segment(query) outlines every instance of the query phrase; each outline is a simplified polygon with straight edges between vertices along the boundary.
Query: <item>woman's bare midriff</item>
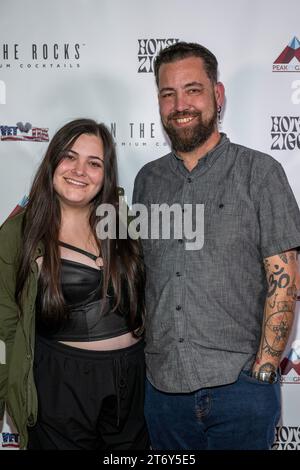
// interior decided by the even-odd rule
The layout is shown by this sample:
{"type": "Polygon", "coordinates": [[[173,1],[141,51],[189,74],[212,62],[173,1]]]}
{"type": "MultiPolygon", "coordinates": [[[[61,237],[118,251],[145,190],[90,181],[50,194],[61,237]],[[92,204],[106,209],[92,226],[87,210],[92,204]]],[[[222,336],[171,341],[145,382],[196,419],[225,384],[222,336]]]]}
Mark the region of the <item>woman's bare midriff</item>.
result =
{"type": "Polygon", "coordinates": [[[70,346],[82,349],[101,351],[110,350],[115,350],[129,347],[138,342],[141,338],[136,337],[130,332],[125,334],[115,337],[107,339],[94,341],[84,342],[78,342],[60,341],[60,343],[70,346]]]}

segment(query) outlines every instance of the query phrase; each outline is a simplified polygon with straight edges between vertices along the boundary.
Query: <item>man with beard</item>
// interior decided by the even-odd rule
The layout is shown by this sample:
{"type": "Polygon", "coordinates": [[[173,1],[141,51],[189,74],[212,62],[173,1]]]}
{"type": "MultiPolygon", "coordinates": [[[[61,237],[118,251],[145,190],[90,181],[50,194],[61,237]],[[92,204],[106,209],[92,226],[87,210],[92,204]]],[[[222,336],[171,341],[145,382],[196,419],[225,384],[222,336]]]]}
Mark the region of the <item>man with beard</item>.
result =
{"type": "MultiPolygon", "coordinates": [[[[171,153],[144,166],[136,177],[133,202],[147,205],[150,223],[154,204],[181,205],[180,219],[185,219],[185,203],[196,207],[204,203],[204,243],[201,249],[192,249],[186,233],[180,238],[142,240],[146,270],[146,351],[147,373],[145,411],[153,449],[269,449],[273,443],[275,427],[280,415],[280,394],[279,365],[292,326],[297,290],[300,284],[297,266],[297,250],[300,245],[300,215],[298,207],[281,165],[270,156],[230,142],[226,135],[218,132],[217,117],[224,103],[224,87],[217,79],[217,60],[211,52],[199,44],[179,42],[160,52],[155,62],[155,70],[161,119],[172,145],[171,153]]],[[[201,229],[193,212],[192,220],[197,231],[201,229]]]]}

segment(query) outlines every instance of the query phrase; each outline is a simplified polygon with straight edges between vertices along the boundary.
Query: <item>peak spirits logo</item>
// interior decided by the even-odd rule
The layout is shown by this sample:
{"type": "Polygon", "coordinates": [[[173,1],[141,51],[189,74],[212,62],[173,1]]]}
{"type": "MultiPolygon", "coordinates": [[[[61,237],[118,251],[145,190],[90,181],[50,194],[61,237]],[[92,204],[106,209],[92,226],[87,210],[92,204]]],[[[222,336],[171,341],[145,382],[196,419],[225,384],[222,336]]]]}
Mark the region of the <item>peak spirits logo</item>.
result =
{"type": "Polygon", "coordinates": [[[300,384],[300,340],[295,340],[292,344],[291,349],[287,356],[283,358],[280,365],[281,373],[282,374],[281,379],[282,382],[292,384],[300,384]]]}
{"type": "Polygon", "coordinates": [[[17,122],[16,126],[0,125],[0,141],[21,141],[44,142],[49,142],[48,128],[41,128],[32,126],[30,123],[23,124],[22,122],[17,122]]]}
{"type": "Polygon", "coordinates": [[[271,146],[271,150],[291,150],[300,149],[300,116],[271,116],[271,137],[272,141],[271,146]]]}
{"type": "Polygon", "coordinates": [[[173,44],[178,43],[179,39],[172,38],[164,39],[155,39],[149,38],[151,39],[138,39],[138,73],[152,73],[154,69],[154,60],[156,55],[163,49],[173,44]]]}
{"type": "Polygon", "coordinates": [[[300,72],[300,42],[297,37],[293,37],[293,38],[290,42],[283,50],[274,62],[273,65],[273,72],[300,72]]]}
{"type": "Polygon", "coordinates": [[[0,43],[0,69],[5,70],[13,69],[17,68],[25,70],[32,69],[75,69],[80,67],[80,62],[82,50],[85,44],[75,43],[33,43],[29,44],[5,43],[0,43]]]}
{"type": "Polygon", "coordinates": [[[6,104],[6,85],[4,81],[0,80],[0,104],[6,104]]]}

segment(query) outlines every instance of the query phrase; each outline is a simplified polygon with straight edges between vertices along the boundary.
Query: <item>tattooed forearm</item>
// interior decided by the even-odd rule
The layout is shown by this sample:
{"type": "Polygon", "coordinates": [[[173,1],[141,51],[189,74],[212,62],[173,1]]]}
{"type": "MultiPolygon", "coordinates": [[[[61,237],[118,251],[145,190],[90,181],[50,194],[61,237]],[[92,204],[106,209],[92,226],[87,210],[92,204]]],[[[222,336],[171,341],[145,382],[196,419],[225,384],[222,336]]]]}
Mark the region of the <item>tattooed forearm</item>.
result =
{"type": "Polygon", "coordinates": [[[277,289],[283,289],[287,288],[290,283],[290,278],[289,274],[286,273],[283,267],[280,267],[276,264],[273,269],[272,273],[269,275],[268,282],[269,284],[268,297],[272,297],[273,296],[277,289]]]}
{"type": "Polygon", "coordinates": [[[276,307],[276,311],[269,316],[266,320],[264,330],[264,336],[263,351],[273,357],[281,357],[285,345],[287,341],[289,333],[293,320],[294,306],[294,302],[282,301],[277,303],[276,307]]]}
{"type": "Polygon", "coordinates": [[[299,273],[298,273],[296,252],[291,251],[265,259],[264,263],[268,285],[268,291],[265,306],[260,345],[256,360],[255,367],[260,369],[270,364],[274,367],[277,367],[283,352],[286,346],[293,322],[296,299],[297,299],[297,286],[299,283],[299,273]]]}

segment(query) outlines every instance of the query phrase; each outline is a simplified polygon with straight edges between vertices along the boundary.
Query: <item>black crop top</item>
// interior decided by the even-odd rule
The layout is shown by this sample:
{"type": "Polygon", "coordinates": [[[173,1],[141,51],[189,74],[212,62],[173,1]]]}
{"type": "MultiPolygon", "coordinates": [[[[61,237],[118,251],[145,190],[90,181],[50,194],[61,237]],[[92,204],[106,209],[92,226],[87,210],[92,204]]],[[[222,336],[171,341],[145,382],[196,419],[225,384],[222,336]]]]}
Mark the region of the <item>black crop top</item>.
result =
{"type": "MultiPolygon", "coordinates": [[[[113,295],[102,298],[103,271],[81,263],[65,259],[61,259],[61,288],[69,313],[69,319],[62,325],[57,328],[52,328],[40,315],[42,303],[42,291],[40,283],[38,285],[38,290],[36,302],[36,324],[38,334],[42,336],[60,341],[92,341],[105,339],[115,337],[130,331],[127,312],[120,312],[120,310],[111,311],[114,299],[113,295]]],[[[73,246],[60,242],[60,245],[81,253],[95,260],[97,257],[92,254],[73,246]]]]}

